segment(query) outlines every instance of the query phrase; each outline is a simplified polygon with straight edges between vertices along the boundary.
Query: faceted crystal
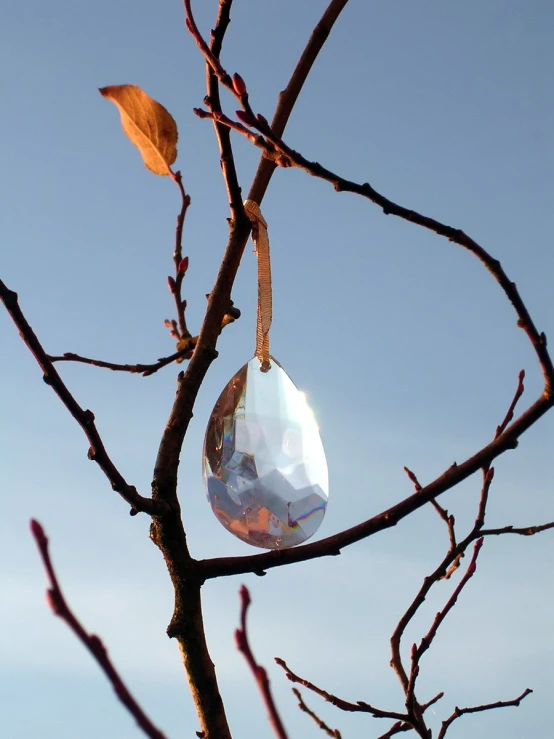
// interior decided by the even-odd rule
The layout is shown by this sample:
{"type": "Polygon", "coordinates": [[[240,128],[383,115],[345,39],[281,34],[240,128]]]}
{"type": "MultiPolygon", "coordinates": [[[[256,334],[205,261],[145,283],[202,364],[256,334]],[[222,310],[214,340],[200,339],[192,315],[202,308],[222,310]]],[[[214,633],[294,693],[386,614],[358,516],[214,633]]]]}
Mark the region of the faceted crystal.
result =
{"type": "Polygon", "coordinates": [[[328,500],[328,473],[326,460],[316,421],[303,393],[299,391],[280,365],[272,357],[270,370],[261,372],[259,360],[255,357],[238,371],[222,392],[211,414],[204,443],[203,475],[209,501],[216,516],[225,528],[247,543],[269,549],[289,547],[302,543],[312,536],[321,524],[328,500]]]}

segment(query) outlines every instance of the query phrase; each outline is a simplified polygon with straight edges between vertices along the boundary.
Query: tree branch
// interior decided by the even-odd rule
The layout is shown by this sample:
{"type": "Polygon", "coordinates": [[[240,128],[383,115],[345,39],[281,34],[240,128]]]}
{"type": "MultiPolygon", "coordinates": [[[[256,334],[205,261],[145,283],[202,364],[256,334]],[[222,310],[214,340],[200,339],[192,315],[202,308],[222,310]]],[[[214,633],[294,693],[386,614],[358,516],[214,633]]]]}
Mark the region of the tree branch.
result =
{"type": "Polygon", "coordinates": [[[118,698],[134,718],[144,734],[152,739],[165,739],[165,735],[158,729],[154,725],[131,694],[110,659],[106,649],[100,638],[96,635],[87,633],[85,629],[69,607],[62,593],[49,553],[49,541],[40,523],[32,519],[30,528],[38,548],[49,582],[50,587],[47,592],[47,601],[55,615],[59,617],[73,632],[89,652],[98,664],[111,684],[118,698]]]}
{"type": "Polygon", "coordinates": [[[110,458],[105,448],[95,424],[95,419],[92,411],[81,408],[61,378],[25,317],[19,306],[17,294],[10,290],[0,279],[0,297],[18,330],[20,335],[44,373],[42,378],[54,391],[84,432],[90,444],[88,458],[96,462],[110,482],[113,489],[130,505],[132,515],[142,511],[154,516],[162,516],[169,508],[164,502],[151,500],[140,495],[134,486],[128,484],[110,458]]]}

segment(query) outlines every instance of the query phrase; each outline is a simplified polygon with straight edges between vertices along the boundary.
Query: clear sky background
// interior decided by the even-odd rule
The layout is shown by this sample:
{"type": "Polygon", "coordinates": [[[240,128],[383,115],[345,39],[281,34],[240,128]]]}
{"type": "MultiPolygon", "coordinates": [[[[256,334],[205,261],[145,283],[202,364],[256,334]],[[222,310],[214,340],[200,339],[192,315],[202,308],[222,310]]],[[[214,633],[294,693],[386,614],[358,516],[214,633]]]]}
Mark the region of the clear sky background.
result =
{"type": "MultiPolygon", "coordinates": [[[[171,110],[181,130],[178,163],[192,198],[183,249],[191,258],[186,283],[190,326],[197,329],[224,249],[228,214],[212,126],[191,114],[205,94],[203,62],[184,28],[180,0],[24,1],[6,0],[0,26],[3,109],[0,193],[1,277],[20,294],[22,308],[49,353],[71,351],[119,362],[149,362],[174,350],[162,320],[173,315],[168,287],[178,194],[172,182],[147,173],[135,148],[124,138],[115,109],[96,90],[108,84],[136,83],[171,110]]],[[[375,206],[296,171],[277,171],[263,206],[272,242],[274,289],[273,353],[311,400],[329,458],[331,498],[319,536],[326,536],[374,515],[413,492],[402,468],[406,464],[426,483],[485,444],[506,412],[521,368],[527,370],[525,405],[540,394],[541,376],[533,353],[504,295],[476,259],[448,241],[381,213],[375,206]]],[[[463,229],[497,257],[517,284],[537,324],[554,341],[553,251],[554,7],[548,0],[448,3],[428,0],[382,3],[351,0],[314,68],[285,136],[291,146],[351,179],[367,182],[400,203],[463,229]]],[[[27,527],[32,515],[45,525],[65,592],[86,626],[101,635],[132,690],[169,737],[192,737],[198,726],[175,645],[164,634],[172,612],[172,592],[159,551],[149,542],[147,516],[129,517],[128,508],[86,457],[86,439],[49,388],[6,315],[1,317],[0,709],[5,739],[131,739],[142,736],[89,656],[44,604],[45,579],[27,527]]],[[[447,548],[446,529],[430,506],[385,532],[345,550],[341,556],[250,576],[210,582],[204,589],[206,627],[234,737],[271,737],[253,681],[233,643],[241,581],[252,589],[251,634],[257,656],[268,668],[291,739],[323,736],[300,711],[272,657],[283,656],[294,670],[346,698],[401,711],[403,694],[388,664],[390,633],[427,573],[434,568],[447,548]]],[[[456,737],[551,737],[554,641],[553,534],[486,541],[476,575],[422,662],[419,696],[423,701],[444,689],[432,726],[459,706],[514,698],[528,686],[536,690],[520,707],[462,719],[448,733],[456,737]]],[[[106,445],[125,477],[147,495],[157,446],[175,391],[176,366],[145,379],[67,363],[59,368],[80,403],[94,411],[106,445]]],[[[182,456],[180,495],[192,554],[199,558],[255,552],[219,526],[205,498],[201,478],[201,448],[206,421],[221,388],[254,351],[256,282],[254,257],[249,245],[233,294],[243,318],[225,331],[198,402],[182,456]]],[[[226,68],[245,77],[255,110],[269,116],[325,3],[321,0],[237,0],[223,55],[226,68]]],[[[519,449],[498,459],[490,506],[490,524],[537,524],[554,519],[552,458],[554,418],[551,414],[523,436],[519,449]]],[[[378,736],[388,726],[368,717],[346,715],[306,694],[307,702],[345,736],[378,736]]],[[[441,498],[465,531],[474,516],[481,481],[477,475],[441,498]]],[[[407,634],[406,648],[422,635],[455,583],[441,584],[407,634]]],[[[247,141],[235,141],[240,180],[246,193],[259,156],[247,141]]],[[[207,33],[216,14],[216,2],[196,2],[199,24],[207,33]]],[[[225,95],[228,113],[238,106],[225,95]]]]}

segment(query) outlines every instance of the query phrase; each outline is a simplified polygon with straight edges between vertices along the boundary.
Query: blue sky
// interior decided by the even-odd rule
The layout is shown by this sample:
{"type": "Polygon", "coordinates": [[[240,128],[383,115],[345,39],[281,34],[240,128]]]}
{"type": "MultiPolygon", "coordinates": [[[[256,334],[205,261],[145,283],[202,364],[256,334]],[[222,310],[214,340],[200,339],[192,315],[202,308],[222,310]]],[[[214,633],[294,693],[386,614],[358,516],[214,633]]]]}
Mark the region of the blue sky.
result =
{"type": "MultiPolygon", "coordinates": [[[[174,350],[162,320],[173,315],[167,287],[178,198],[172,182],[151,175],[121,131],[117,113],[96,91],[108,84],[136,83],[171,110],[181,130],[178,163],[193,201],[186,223],[184,252],[191,257],[186,284],[190,326],[199,326],[225,244],[227,207],[211,125],[191,114],[204,97],[202,60],[184,29],[181,3],[117,0],[90,2],[7,2],[0,31],[0,62],[4,71],[0,192],[1,276],[19,295],[26,315],[50,353],[72,351],[114,361],[151,361],[174,350]]],[[[401,467],[409,465],[425,483],[487,443],[509,404],[520,368],[527,370],[527,405],[540,393],[541,373],[509,303],[476,259],[443,239],[382,214],[376,207],[296,171],[278,171],[263,205],[272,243],[274,290],[273,353],[313,404],[319,422],[330,469],[330,504],[319,535],[326,536],[369,517],[412,493],[401,467]]],[[[322,53],[292,118],[285,139],[295,148],[348,178],[367,182],[397,202],[463,229],[499,259],[520,290],[540,329],[554,336],[552,228],[554,103],[552,97],[554,8],[548,0],[388,3],[351,1],[322,53]]],[[[132,517],[87,456],[83,435],[49,389],[6,315],[0,318],[2,357],[0,480],[4,503],[0,529],[0,686],[6,738],[141,737],[85,651],[44,605],[44,577],[27,528],[32,515],[44,523],[66,594],[88,628],[101,635],[132,689],[168,737],[191,736],[197,725],[176,649],[164,634],[172,610],[171,589],[159,553],[148,540],[146,516],[132,517]]],[[[322,736],[300,711],[271,657],[279,654],[299,673],[348,699],[401,710],[401,691],[389,666],[388,637],[424,577],[436,565],[447,544],[445,528],[430,508],[336,557],[254,576],[209,583],[204,592],[206,628],[235,736],[271,736],[251,678],[233,645],[240,582],[247,582],[254,598],[250,628],[257,655],[268,667],[291,738],[322,736]]],[[[536,690],[520,707],[458,721],[449,737],[550,737],[554,601],[550,571],[554,538],[545,534],[531,539],[487,540],[475,577],[422,663],[421,698],[446,690],[433,726],[455,706],[513,698],[528,686],[536,690]]],[[[122,473],[144,493],[148,491],[157,445],[174,394],[176,367],[144,379],[87,367],[64,365],[62,374],[82,405],[93,409],[106,444],[122,473]]],[[[218,525],[202,489],[200,456],[205,424],[221,388],[254,351],[256,281],[254,256],[248,246],[233,296],[244,316],[221,336],[220,354],[202,389],[182,455],[181,500],[192,553],[198,558],[254,552],[218,525]]],[[[325,2],[236,0],[223,62],[246,79],[254,108],[268,117],[325,2]]],[[[554,519],[552,453],[554,418],[546,417],[523,437],[518,450],[498,460],[490,507],[490,524],[532,524],[554,519]]],[[[364,716],[347,716],[307,695],[308,703],[346,736],[377,736],[387,727],[364,716]]],[[[480,482],[476,476],[442,498],[464,529],[474,514],[480,482]]],[[[410,631],[405,645],[421,636],[452,587],[442,583],[410,631]]],[[[240,181],[246,191],[259,156],[247,142],[235,141],[240,181]]],[[[217,3],[198,3],[198,22],[205,32],[213,23],[217,3]]],[[[237,104],[224,96],[230,114],[237,104]]]]}

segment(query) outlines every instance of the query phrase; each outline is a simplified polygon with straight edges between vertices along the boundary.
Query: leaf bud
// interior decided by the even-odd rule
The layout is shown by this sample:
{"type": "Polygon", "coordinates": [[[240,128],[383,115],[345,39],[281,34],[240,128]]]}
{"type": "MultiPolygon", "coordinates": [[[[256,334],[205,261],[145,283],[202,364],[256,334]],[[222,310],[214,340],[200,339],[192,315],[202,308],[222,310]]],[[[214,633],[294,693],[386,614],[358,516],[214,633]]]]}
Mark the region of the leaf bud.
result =
{"type": "Polygon", "coordinates": [[[246,94],[247,94],[247,90],[246,85],[242,77],[238,73],[234,73],[232,77],[233,88],[236,94],[241,97],[246,94]]]}
{"type": "Polygon", "coordinates": [[[189,264],[189,256],[185,257],[180,261],[178,266],[178,270],[177,270],[179,274],[184,274],[187,272],[189,264]]]}
{"type": "Polygon", "coordinates": [[[63,611],[63,606],[59,594],[56,590],[52,589],[48,589],[46,593],[46,600],[48,605],[51,609],[54,614],[60,616],[63,611]]]}
{"type": "Polygon", "coordinates": [[[167,281],[168,287],[171,293],[174,293],[176,288],[176,284],[174,278],[170,276],[168,276],[167,281]]]}
{"type": "Polygon", "coordinates": [[[31,532],[38,544],[42,544],[46,543],[47,539],[43,528],[41,524],[35,519],[31,519],[30,526],[31,532]]]}
{"type": "Polygon", "coordinates": [[[241,110],[237,110],[235,113],[237,118],[243,123],[248,126],[253,126],[256,122],[255,118],[251,114],[241,110]]]}

